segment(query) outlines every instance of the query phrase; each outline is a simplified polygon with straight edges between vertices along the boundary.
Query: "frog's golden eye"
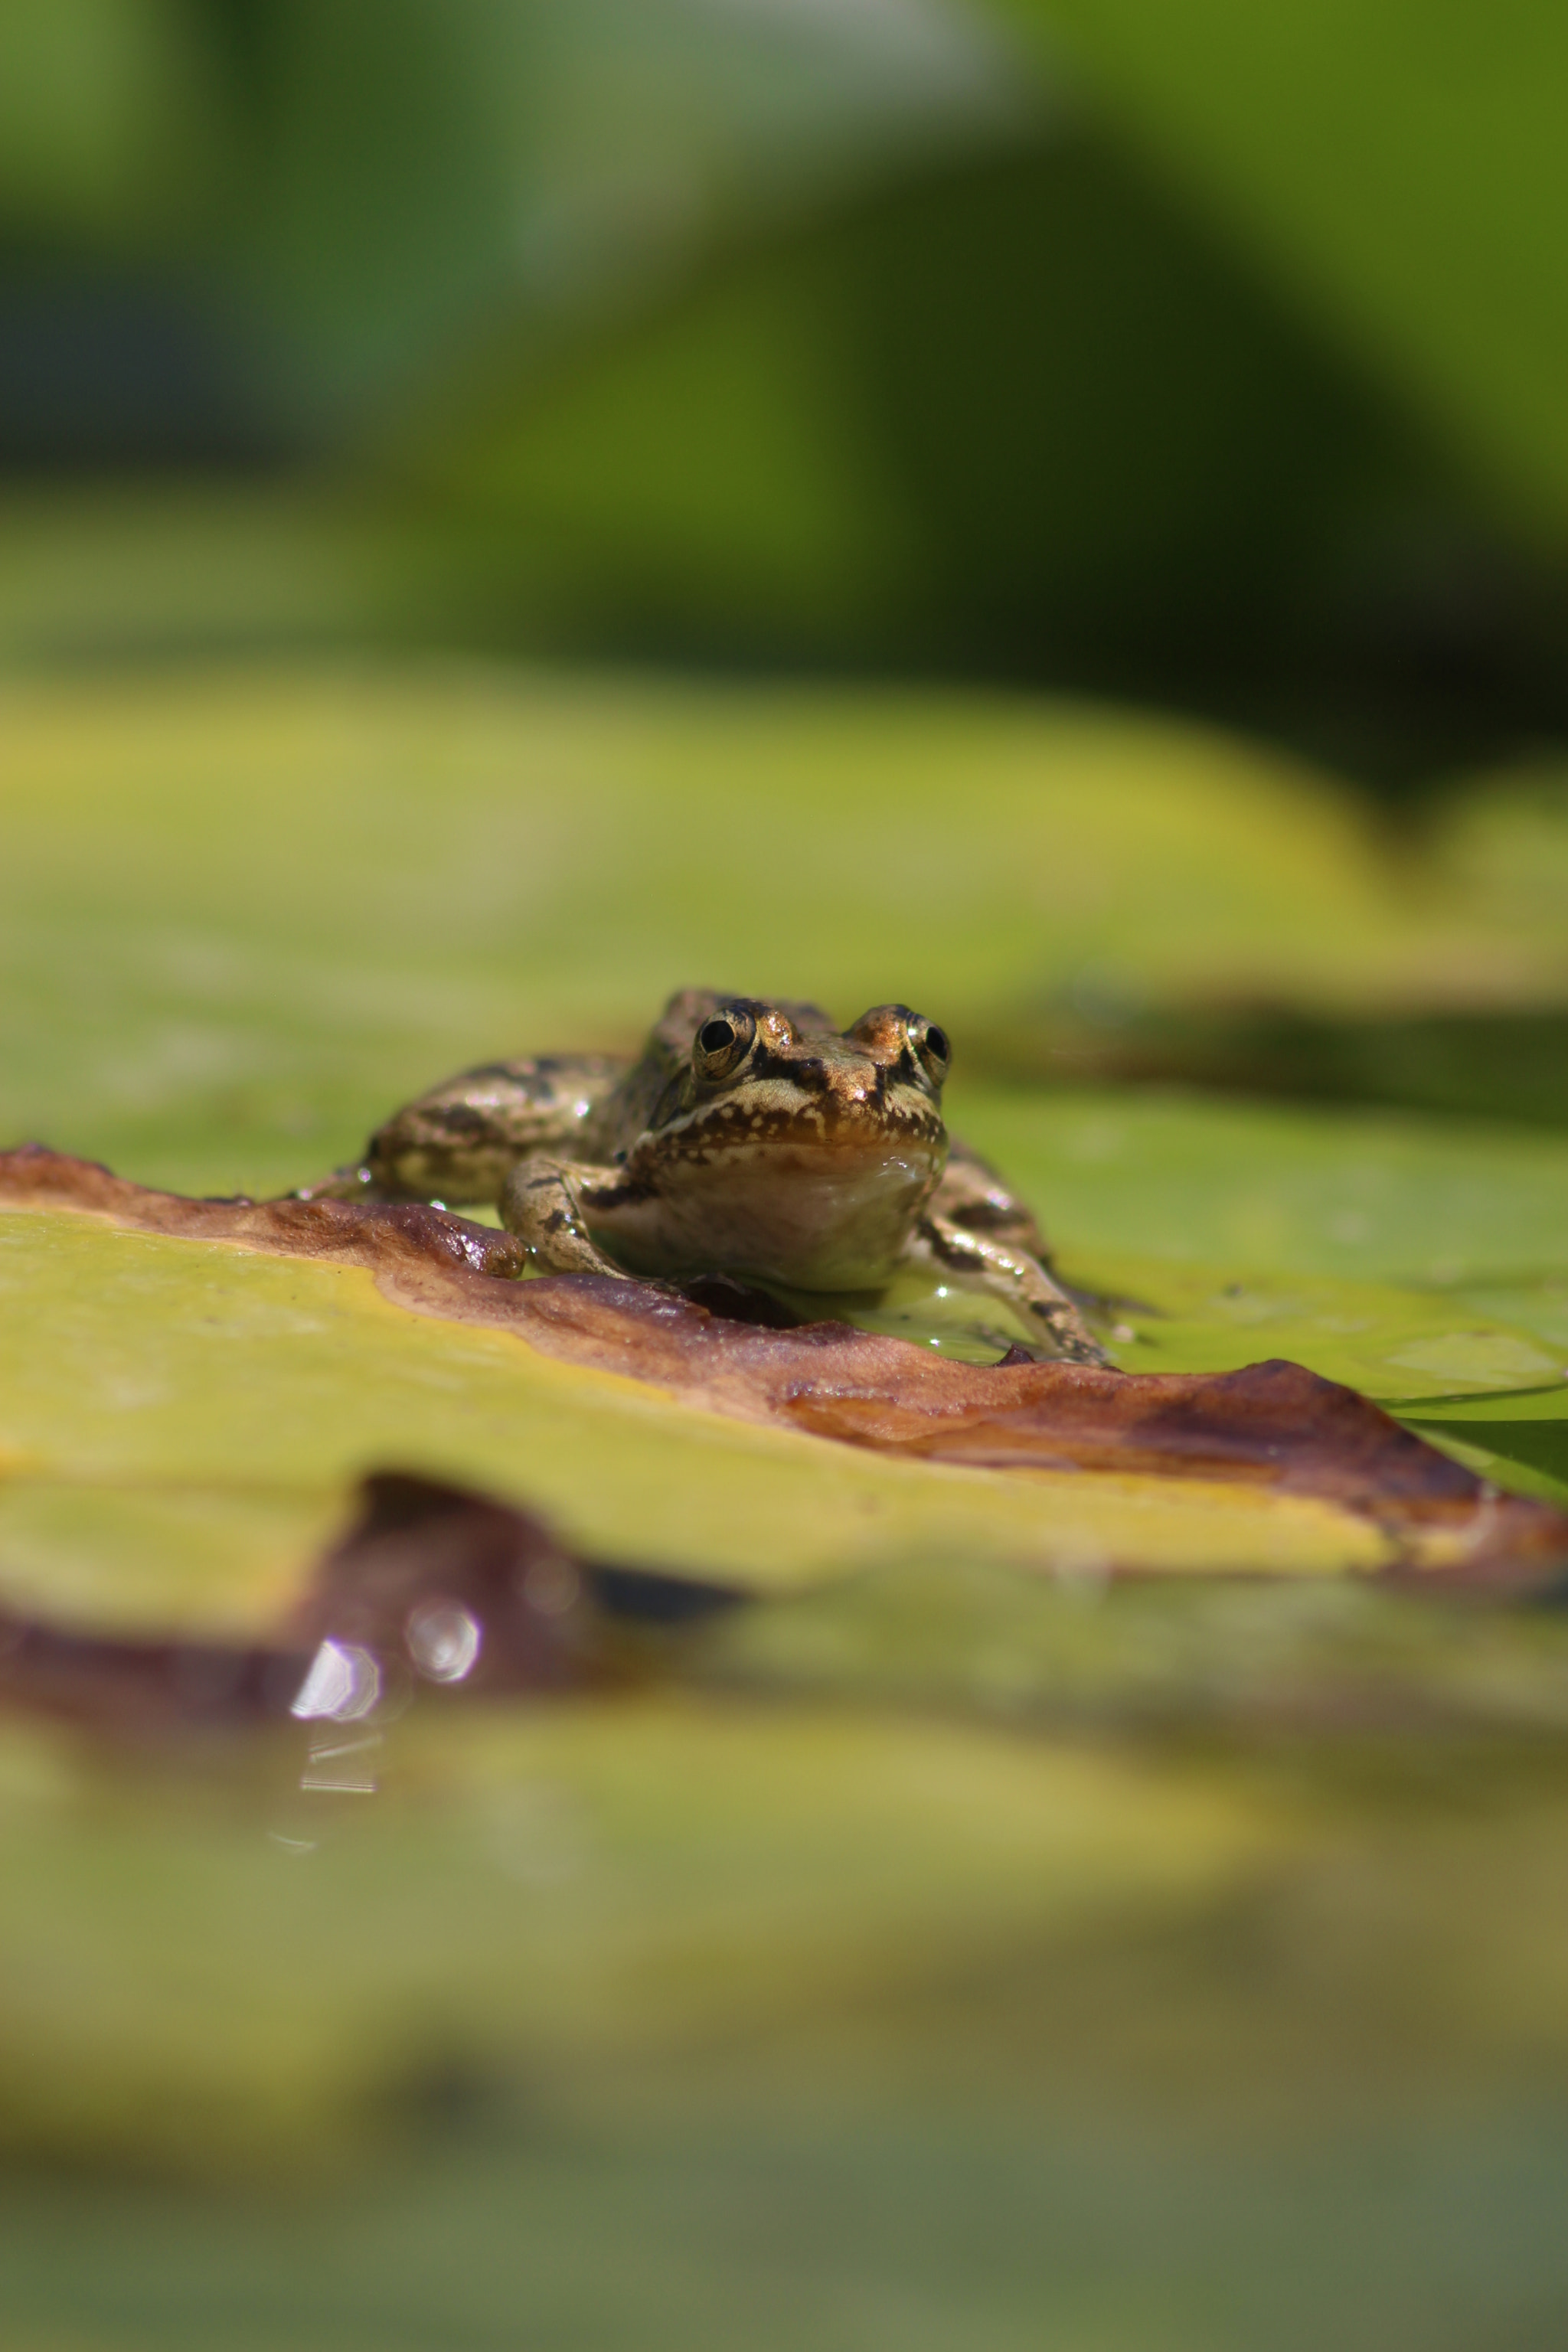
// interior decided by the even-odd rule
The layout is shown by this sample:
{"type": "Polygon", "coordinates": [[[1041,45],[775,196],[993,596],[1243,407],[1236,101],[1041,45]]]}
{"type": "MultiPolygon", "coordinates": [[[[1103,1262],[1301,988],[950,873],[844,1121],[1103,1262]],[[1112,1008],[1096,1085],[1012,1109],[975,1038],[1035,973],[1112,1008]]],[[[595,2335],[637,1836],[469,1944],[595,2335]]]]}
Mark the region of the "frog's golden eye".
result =
{"type": "Polygon", "coordinates": [[[741,1006],[733,1006],[710,1017],[698,1031],[692,1049],[693,1066],[698,1076],[713,1082],[732,1073],[748,1052],[756,1031],[753,1017],[741,1006]]]}
{"type": "Polygon", "coordinates": [[[951,1060],[951,1046],[946,1033],[935,1024],[918,1021],[911,1024],[911,1041],[932,1083],[940,1087],[946,1076],[951,1060]]]}

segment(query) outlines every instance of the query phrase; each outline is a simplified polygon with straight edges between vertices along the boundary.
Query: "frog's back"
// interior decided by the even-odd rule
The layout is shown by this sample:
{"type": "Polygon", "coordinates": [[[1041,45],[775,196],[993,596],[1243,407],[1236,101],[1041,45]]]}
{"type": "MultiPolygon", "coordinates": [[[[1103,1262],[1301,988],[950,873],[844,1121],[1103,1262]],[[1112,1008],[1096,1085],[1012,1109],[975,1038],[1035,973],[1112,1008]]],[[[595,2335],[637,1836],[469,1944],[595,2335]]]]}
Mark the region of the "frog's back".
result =
{"type": "Polygon", "coordinates": [[[402,1108],[371,1136],[363,1161],[303,1192],[302,1197],[356,1197],[387,1201],[437,1200],[451,1207],[494,1203],[511,1167],[535,1152],[573,1150],[591,1118],[624,1078],[628,1066],[624,1057],[595,1055],[556,1055],[489,1062],[459,1074],[402,1108]]]}

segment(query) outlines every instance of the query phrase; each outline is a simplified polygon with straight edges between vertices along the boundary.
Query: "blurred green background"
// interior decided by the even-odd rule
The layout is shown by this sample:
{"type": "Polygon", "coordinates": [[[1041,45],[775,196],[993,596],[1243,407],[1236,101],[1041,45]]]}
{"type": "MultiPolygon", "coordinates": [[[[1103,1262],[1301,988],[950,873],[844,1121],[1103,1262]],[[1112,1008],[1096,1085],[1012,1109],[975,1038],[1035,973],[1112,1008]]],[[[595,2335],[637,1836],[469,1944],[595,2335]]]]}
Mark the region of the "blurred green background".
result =
{"type": "Polygon", "coordinates": [[[33,655],[344,637],[1028,682],[1237,718],[1333,758],[1366,787],[1395,795],[1562,739],[1565,722],[1568,310],[1558,235],[1568,190],[1558,119],[1568,37],[1546,5],[1246,9],[1221,0],[952,5],[934,0],[71,0],[4,13],[0,54],[0,449],[12,506],[0,643],[33,655]],[[73,588],[28,594],[40,498],[74,560],[73,588]],[[62,480],[95,484],[66,521],[62,480]]]}
{"type": "MultiPolygon", "coordinates": [[[[1138,1369],[1283,1349],[1355,1380],[1500,1479],[1568,1491],[1568,17],[1539,0],[13,0],[0,6],[0,1125],[188,1190],[287,1185],[347,1154],[391,1104],[458,1064],[526,1047],[632,1045],[667,989],[710,982],[861,1004],[905,995],[955,1031],[954,1116],[1034,1200],[1070,1267],[1128,1290],[1138,1369]]],[[[1568,2178],[1568,1638],[1556,1611],[1460,1609],[1339,1580],[1056,1580],[932,1534],[931,1550],[752,1615],[644,1705],[409,1727],[367,1819],[300,1822],[291,1752],[134,1761],[17,1719],[0,1727],[0,2312],[20,2348],[763,2346],[1142,2352],[1321,2346],[1532,2352],[1568,2332],[1561,2207],[1568,2178]]],[[[178,1581],[181,1490],[130,1497],[153,1529],[136,1573],[178,1581]]],[[[611,1517],[653,1506],[584,1405],[611,1517]]],[[[0,1579],[37,1595],[60,1570],[47,1531],[0,1579]]],[[[19,1339],[9,1381],[38,1421],[53,1391],[19,1339]]],[[[37,1498],[12,1477],[9,1542],[37,1498]]]]}

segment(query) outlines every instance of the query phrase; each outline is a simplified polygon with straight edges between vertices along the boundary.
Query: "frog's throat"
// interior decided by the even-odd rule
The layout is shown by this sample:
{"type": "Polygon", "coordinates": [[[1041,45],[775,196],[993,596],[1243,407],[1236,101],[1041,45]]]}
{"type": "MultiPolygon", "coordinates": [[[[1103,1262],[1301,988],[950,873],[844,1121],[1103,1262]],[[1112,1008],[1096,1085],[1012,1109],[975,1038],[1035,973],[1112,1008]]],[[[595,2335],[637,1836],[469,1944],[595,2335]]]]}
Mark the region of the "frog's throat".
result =
{"type": "Polygon", "coordinates": [[[590,1232],[628,1271],[676,1278],[721,1271],[808,1290],[840,1291],[874,1287],[889,1279],[905,1249],[916,1217],[942,1173],[947,1143],[930,1137],[718,1143],[663,1163],[647,1181],[625,1181],[584,1202],[590,1232]]]}

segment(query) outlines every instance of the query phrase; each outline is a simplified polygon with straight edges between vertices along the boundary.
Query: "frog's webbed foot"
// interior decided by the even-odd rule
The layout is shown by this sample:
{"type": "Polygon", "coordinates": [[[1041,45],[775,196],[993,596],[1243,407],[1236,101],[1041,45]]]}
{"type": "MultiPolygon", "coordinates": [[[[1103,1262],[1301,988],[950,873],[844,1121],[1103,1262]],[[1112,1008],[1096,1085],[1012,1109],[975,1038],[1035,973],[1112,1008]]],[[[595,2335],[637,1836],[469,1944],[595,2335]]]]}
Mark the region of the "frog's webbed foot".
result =
{"type": "Polygon", "coordinates": [[[602,1170],[532,1155],[512,1170],[500,1191],[500,1212],[503,1225],[523,1242],[539,1272],[605,1275],[624,1278],[626,1270],[601,1251],[589,1235],[584,1212],[584,1195],[605,1181],[602,1170]]]}
{"type": "Polygon", "coordinates": [[[945,1215],[928,1210],[917,1227],[916,1239],[939,1267],[1006,1302],[1022,1316],[1027,1327],[1038,1332],[1042,1349],[1055,1358],[1102,1367],[1110,1366],[1110,1358],[1086,1328],[1078,1307],[1037,1258],[1015,1243],[969,1230],[945,1215]]]}

